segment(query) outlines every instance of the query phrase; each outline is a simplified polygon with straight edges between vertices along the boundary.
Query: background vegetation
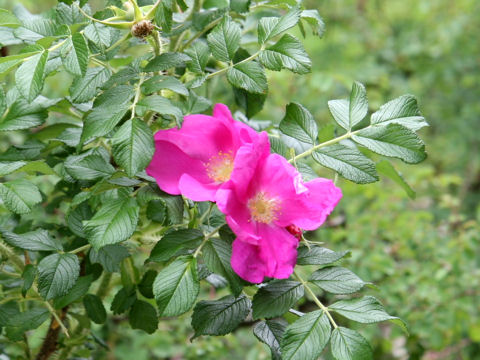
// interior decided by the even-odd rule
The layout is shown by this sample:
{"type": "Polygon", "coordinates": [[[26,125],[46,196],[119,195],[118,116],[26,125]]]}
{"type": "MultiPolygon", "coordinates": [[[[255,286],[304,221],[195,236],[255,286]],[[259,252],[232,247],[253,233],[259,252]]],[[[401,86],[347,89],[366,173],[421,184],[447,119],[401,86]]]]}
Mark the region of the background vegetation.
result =
{"type": "MultiPolygon", "coordinates": [[[[374,295],[379,293],[387,309],[407,322],[411,334],[408,338],[389,325],[362,327],[362,333],[372,344],[377,359],[476,359],[480,350],[479,292],[480,286],[480,159],[478,155],[480,146],[480,77],[478,41],[480,2],[473,0],[393,0],[343,0],[331,1],[311,0],[307,7],[318,8],[326,24],[326,32],[323,39],[308,37],[305,44],[313,62],[312,73],[302,77],[285,72],[269,74],[271,91],[262,112],[255,116],[260,119],[282,119],[286,102],[300,101],[312,111],[319,125],[326,124],[329,117],[327,100],[346,96],[354,79],[366,84],[370,107],[375,110],[383,103],[404,93],[412,93],[418,97],[423,114],[431,125],[421,131],[430,157],[420,166],[407,168],[400,162],[394,163],[417,193],[416,199],[410,200],[402,189],[388,180],[364,186],[353,185],[343,180],[338,181],[345,195],[329,225],[309,237],[319,239],[335,250],[353,249],[352,256],[343,262],[363,279],[379,286],[379,290],[368,290],[374,295]]],[[[196,339],[194,345],[185,340],[192,336],[188,316],[176,321],[163,321],[155,335],[151,336],[115,320],[94,328],[95,337],[89,338],[88,342],[103,344],[93,358],[106,358],[106,354],[113,359],[129,359],[134,355],[136,359],[265,359],[270,357],[268,349],[256,341],[249,329],[241,329],[225,337],[196,339]]],[[[0,0],[0,7],[9,9],[19,2],[34,13],[49,9],[56,4],[56,0],[0,0]]],[[[218,93],[209,94],[211,101],[234,104],[233,94],[218,93]]],[[[13,354],[23,352],[0,336],[0,350],[13,354]]],[[[47,92],[61,93],[65,85],[59,80],[49,82],[47,92]]],[[[30,342],[40,342],[44,331],[39,327],[30,342]]],[[[0,147],[3,152],[8,145],[1,137],[0,147]]],[[[324,176],[331,177],[332,173],[325,171],[324,176]]]]}

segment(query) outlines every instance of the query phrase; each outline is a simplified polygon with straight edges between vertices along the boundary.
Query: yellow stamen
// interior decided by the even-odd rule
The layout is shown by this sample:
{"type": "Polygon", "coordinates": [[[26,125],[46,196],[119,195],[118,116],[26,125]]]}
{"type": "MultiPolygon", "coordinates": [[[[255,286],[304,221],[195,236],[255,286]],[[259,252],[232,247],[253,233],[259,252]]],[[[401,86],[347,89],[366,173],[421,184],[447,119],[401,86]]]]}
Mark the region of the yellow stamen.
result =
{"type": "Polygon", "coordinates": [[[280,201],[275,198],[270,198],[263,192],[259,192],[248,201],[247,205],[250,211],[251,216],[255,221],[263,223],[268,224],[278,219],[278,215],[280,215],[280,201]]]}
{"type": "Polygon", "coordinates": [[[210,158],[206,165],[207,173],[208,177],[218,183],[222,183],[228,181],[230,177],[233,170],[234,162],[232,152],[225,153],[221,151],[218,154],[210,158]]]}

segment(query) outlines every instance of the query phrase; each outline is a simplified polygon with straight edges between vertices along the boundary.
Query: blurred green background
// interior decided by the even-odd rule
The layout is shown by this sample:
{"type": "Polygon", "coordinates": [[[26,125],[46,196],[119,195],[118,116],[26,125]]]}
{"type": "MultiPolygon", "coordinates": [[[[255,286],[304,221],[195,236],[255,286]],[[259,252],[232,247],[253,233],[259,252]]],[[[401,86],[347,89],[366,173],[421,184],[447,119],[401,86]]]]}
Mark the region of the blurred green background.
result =
{"type": "MultiPolygon", "coordinates": [[[[480,55],[478,33],[480,26],[480,2],[476,0],[338,0],[334,1],[306,0],[307,8],[318,8],[326,23],[326,32],[323,38],[307,37],[305,45],[314,63],[312,74],[300,76],[285,72],[269,74],[270,93],[264,109],[257,117],[279,121],[283,117],[285,106],[289,101],[299,101],[311,110],[320,125],[331,122],[327,107],[328,99],[347,97],[352,81],[357,80],[366,85],[371,110],[376,110],[383,103],[405,93],[417,95],[423,114],[432,126],[420,132],[427,145],[429,158],[419,166],[408,166],[396,161],[396,166],[417,193],[416,199],[410,200],[400,187],[386,179],[374,184],[361,186],[339,180],[345,196],[330,222],[335,224],[308,236],[325,242],[326,246],[335,250],[352,249],[352,257],[344,261],[344,265],[380,288],[367,290],[382,300],[390,313],[402,317],[409,325],[409,338],[389,325],[363,326],[360,330],[370,341],[375,351],[374,359],[480,359],[480,155],[480,55]]],[[[195,340],[192,345],[187,339],[191,336],[188,315],[176,320],[163,321],[153,337],[131,329],[116,320],[93,330],[111,351],[99,350],[95,358],[102,359],[167,359],[269,359],[269,351],[255,340],[249,328],[245,327],[226,337],[195,340]]],[[[0,7],[11,8],[20,2],[34,13],[51,9],[56,0],[0,0],[0,7]]],[[[233,104],[233,96],[228,97],[219,90],[210,99],[233,104]]],[[[58,91],[63,85],[51,83],[52,91],[58,91]]],[[[332,172],[321,170],[322,176],[331,177],[332,172]]]]}

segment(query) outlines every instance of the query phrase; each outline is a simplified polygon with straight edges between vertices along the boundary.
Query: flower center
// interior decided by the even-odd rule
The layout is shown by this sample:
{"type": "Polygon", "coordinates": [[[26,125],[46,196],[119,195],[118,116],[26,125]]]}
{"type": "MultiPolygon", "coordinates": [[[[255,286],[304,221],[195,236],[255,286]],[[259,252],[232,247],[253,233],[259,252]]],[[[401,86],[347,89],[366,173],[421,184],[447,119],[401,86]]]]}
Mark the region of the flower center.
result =
{"type": "Polygon", "coordinates": [[[274,198],[270,198],[263,192],[259,192],[248,201],[247,205],[250,211],[251,216],[255,221],[263,223],[268,224],[278,219],[278,215],[280,214],[280,209],[281,209],[279,200],[274,198]]]}
{"type": "Polygon", "coordinates": [[[206,164],[207,174],[210,178],[216,182],[221,183],[228,181],[230,177],[233,170],[234,162],[233,156],[231,151],[227,153],[221,151],[216,155],[212,156],[206,164]]]}

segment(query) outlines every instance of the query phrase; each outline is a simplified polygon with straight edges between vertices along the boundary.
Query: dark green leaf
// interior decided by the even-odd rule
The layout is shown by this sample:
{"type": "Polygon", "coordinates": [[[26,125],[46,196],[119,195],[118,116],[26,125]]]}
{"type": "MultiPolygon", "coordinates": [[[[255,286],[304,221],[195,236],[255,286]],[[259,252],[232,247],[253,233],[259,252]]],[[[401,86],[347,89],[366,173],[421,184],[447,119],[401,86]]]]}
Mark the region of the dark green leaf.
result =
{"type": "Polygon", "coordinates": [[[163,89],[167,89],[182,95],[188,96],[189,92],[183,83],[175,78],[170,76],[157,75],[145,81],[142,85],[142,89],[145,94],[151,94],[159,91],[163,89]]]}
{"type": "Polygon", "coordinates": [[[76,179],[83,180],[94,180],[112,175],[115,171],[114,167],[104,159],[104,157],[97,152],[90,152],[79,155],[72,155],[67,158],[65,162],[65,169],[69,175],[76,179]]]}
{"type": "Polygon", "coordinates": [[[137,298],[136,291],[134,287],[130,288],[131,289],[122,288],[117,292],[113,300],[111,305],[111,309],[114,314],[120,314],[128,310],[135,302],[137,298]]]}
{"type": "Polygon", "coordinates": [[[141,100],[137,105],[136,111],[139,116],[143,116],[146,111],[150,110],[158,113],[161,115],[169,115],[174,117],[179,125],[183,118],[183,114],[181,110],[172,103],[169,99],[156,95],[151,95],[141,100]]]}
{"type": "Polygon", "coordinates": [[[101,299],[97,295],[91,294],[86,294],[83,299],[83,303],[87,314],[90,319],[94,322],[98,324],[103,324],[106,320],[106,311],[103,304],[101,299]]]}
{"type": "Polygon", "coordinates": [[[25,214],[31,212],[32,208],[42,200],[41,194],[36,186],[28,181],[23,179],[18,179],[0,184],[0,197],[7,209],[17,214],[25,214]]]}
{"type": "Polygon", "coordinates": [[[366,283],[351,271],[345,268],[334,266],[336,267],[328,267],[315,271],[311,276],[309,280],[311,282],[328,292],[335,294],[348,294],[359,291],[366,283]]]}
{"type": "Polygon", "coordinates": [[[208,43],[213,56],[217,59],[224,62],[228,62],[232,60],[240,44],[241,32],[240,26],[236,23],[228,15],[223,18],[222,22],[213,29],[207,37],[208,43]]]}
{"type": "Polygon", "coordinates": [[[194,309],[192,317],[192,326],[195,331],[194,337],[197,337],[201,335],[224,335],[229,333],[236,329],[240,323],[244,320],[250,311],[251,302],[244,294],[237,298],[231,295],[229,295],[218,300],[210,301],[202,301],[198,302],[194,309]]]}
{"type": "Polygon", "coordinates": [[[92,263],[98,263],[102,265],[104,269],[108,272],[116,272],[120,271],[120,264],[122,260],[130,256],[129,252],[127,248],[121,245],[115,244],[107,245],[101,248],[97,251],[94,249],[90,250],[89,256],[92,263]]]}
{"type": "Polygon", "coordinates": [[[197,229],[181,229],[170,232],[163,236],[161,240],[155,245],[150,254],[149,261],[160,262],[166,261],[170,259],[182,248],[194,248],[199,245],[199,244],[204,237],[203,233],[197,229]]]}
{"type": "Polygon", "coordinates": [[[332,354],[336,360],[369,360],[373,359],[373,355],[371,347],[366,339],[356,331],[343,327],[339,327],[333,330],[331,338],[331,348],[332,354]]]}
{"type": "Polygon", "coordinates": [[[304,74],[311,72],[311,61],[302,44],[297,38],[289,34],[284,34],[277,43],[260,52],[259,57],[260,62],[267,68],[271,70],[279,71],[284,68],[288,69],[295,73],[304,74]]]}
{"type": "Polygon", "coordinates": [[[317,136],[318,130],[317,125],[311,113],[304,107],[301,104],[293,102],[287,105],[285,117],[282,120],[279,125],[280,130],[285,134],[303,142],[314,144],[317,136]]]}
{"type": "Polygon", "coordinates": [[[12,246],[22,249],[34,251],[62,251],[63,249],[62,245],[49,236],[48,231],[40,229],[22,234],[16,234],[12,232],[5,231],[1,231],[1,234],[5,241],[12,246]]]}
{"type": "Polygon", "coordinates": [[[22,96],[29,102],[35,99],[40,93],[43,88],[45,73],[45,67],[48,57],[48,51],[46,50],[38,54],[32,56],[25,61],[18,69],[15,75],[15,80],[17,88],[22,96]]]}
{"type": "Polygon", "coordinates": [[[111,72],[109,69],[102,67],[95,67],[91,68],[88,68],[85,76],[81,77],[77,77],[72,84],[70,88],[70,93],[73,103],[83,103],[88,101],[94,98],[97,94],[97,89],[101,87],[111,76],[111,72]]]}
{"type": "Polygon", "coordinates": [[[27,264],[24,269],[22,275],[23,280],[22,291],[22,296],[26,297],[25,296],[27,292],[31,287],[32,286],[36,276],[36,268],[31,264],[27,264]]]}
{"type": "Polygon", "coordinates": [[[158,273],[154,270],[148,270],[143,276],[141,281],[138,285],[138,289],[142,295],[146,297],[147,298],[154,298],[153,289],[153,284],[155,279],[158,273]]]}
{"type": "Polygon", "coordinates": [[[177,259],[159,272],[153,285],[153,292],[158,305],[160,316],[164,317],[181,315],[191,309],[198,295],[199,289],[199,283],[197,273],[197,264],[196,259],[191,256],[182,256],[177,259]]]}
{"type": "Polygon", "coordinates": [[[335,252],[326,248],[315,246],[309,248],[305,246],[298,248],[297,263],[299,265],[325,265],[333,263],[337,261],[347,255],[350,251],[335,252]]]}
{"type": "Polygon", "coordinates": [[[9,108],[9,110],[0,121],[0,131],[8,131],[26,129],[40,125],[44,122],[48,115],[48,114],[44,107],[40,104],[41,98],[40,96],[38,99],[30,103],[23,99],[17,99],[9,108]]]}
{"type": "Polygon", "coordinates": [[[208,46],[204,41],[197,40],[192,44],[190,48],[184,51],[191,59],[187,64],[188,69],[192,72],[202,74],[204,71],[208,61],[210,55],[210,51],[208,46]]]}
{"type": "Polygon", "coordinates": [[[280,318],[278,319],[273,319],[259,322],[254,326],[253,331],[255,336],[262,342],[269,346],[272,354],[272,360],[281,360],[281,354],[280,343],[288,323],[284,318],[280,318]]]}
{"type": "Polygon", "coordinates": [[[147,302],[139,300],[136,300],[131,309],[129,315],[129,323],[133,329],[139,329],[143,330],[149,334],[153,333],[157,330],[158,326],[158,322],[157,313],[155,309],[152,305],[147,302]]]}
{"type": "Polygon", "coordinates": [[[69,228],[74,234],[82,238],[86,237],[83,227],[83,221],[91,218],[93,214],[90,207],[87,202],[83,202],[73,210],[67,213],[66,221],[69,228]]]}
{"type": "Polygon", "coordinates": [[[412,95],[403,95],[381,106],[379,110],[371,115],[371,125],[386,125],[394,123],[399,124],[413,131],[416,131],[428,125],[418,108],[417,99],[412,95]]]}
{"type": "Polygon", "coordinates": [[[178,67],[183,65],[190,60],[190,56],[180,53],[174,53],[170,52],[166,53],[160,55],[156,57],[147,64],[144,69],[145,72],[154,72],[163,71],[174,67],[178,67]]]}
{"type": "Polygon", "coordinates": [[[230,0],[230,6],[231,10],[236,12],[239,13],[243,13],[248,12],[251,1],[252,0],[230,0]]]}
{"type": "Polygon", "coordinates": [[[48,319],[50,314],[48,310],[42,307],[43,308],[35,308],[20,313],[16,313],[9,318],[6,330],[6,334],[9,339],[13,341],[19,341],[23,339],[23,335],[25,331],[31,330],[37,328],[48,319]]]}
{"type": "Polygon", "coordinates": [[[241,63],[229,68],[227,74],[227,78],[232,85],[236,87],[240,88],[252,93],[264,93],[268,91],[268,86],[266,77],[265,72],[261,65],[254,61],[248,61],[250,62],[241,63]]]}
{"type": "Polygon", "coordinates": [[[74,285],[79,275],[80,267],[77,256],[72,254],[52,254],[42,259],[38,265],[38,286],[40,294],[47,300],[65,295],[74,285]]]}
{"type": "Polygon", "coordinates": [[[298,282],[290,280],[275,280],[260,288],[255,295],[253,299],[253,319],[266,318],[270,318],[282,315],[295,305],[298,300],[304,295],[304,290],[302,285],[298,282]]]}
{"type": "Polygon", "coordinates": [[[87,276],[79,277],[77,281],[73,287],[68,291],[68,293],[61,297],[56,298],[54,301],[54,307],[57,309],[61,309],[83,297],[88,291],[93,280],[93,276],[91,274],[87,276]]]}

